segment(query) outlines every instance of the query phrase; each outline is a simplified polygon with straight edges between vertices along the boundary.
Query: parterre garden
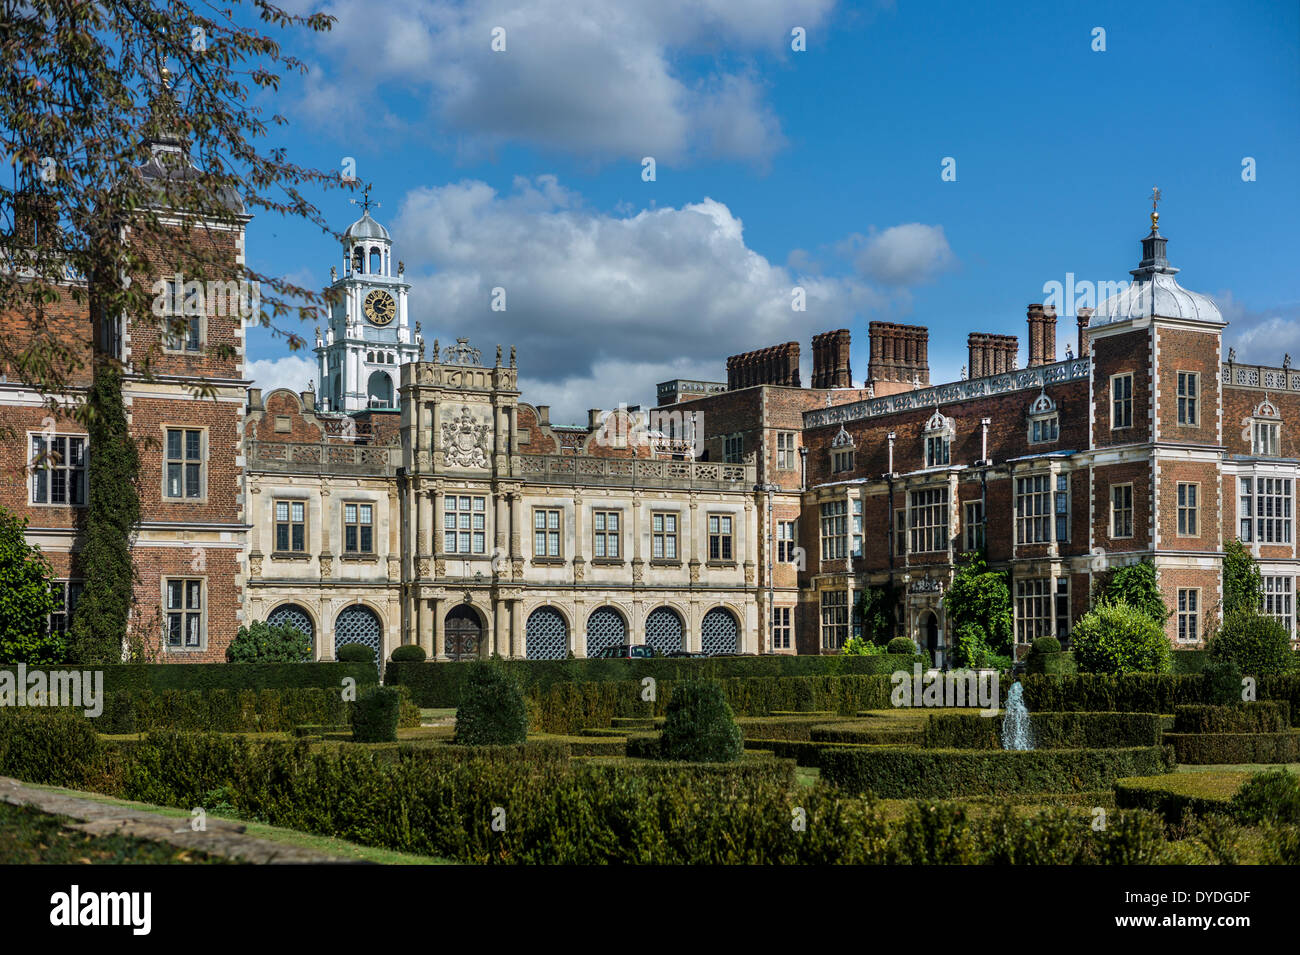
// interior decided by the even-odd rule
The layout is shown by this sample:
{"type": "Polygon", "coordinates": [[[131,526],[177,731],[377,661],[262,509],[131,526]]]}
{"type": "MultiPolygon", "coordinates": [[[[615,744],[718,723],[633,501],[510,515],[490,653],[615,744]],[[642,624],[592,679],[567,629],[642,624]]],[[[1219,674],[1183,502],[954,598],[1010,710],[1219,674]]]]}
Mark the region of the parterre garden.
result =
{"type": "Polygon", "coordinates": [[[1213,675],[1029,673],[1020,680],[1034,739],[1032,750],[1002,749],[999,718],[968,708],[895,707],[889,671],[911,668],[912,658],[851,660],[559,661],[535,669],[526,661],[480,664],[389,663],[382,688],[372,664],[294,665],[264,671],[261,690],[232,689],[223,675],[246,666],[124,668],[111,675],[103,715],[93,720],[66,710],[0,707],[0,774],[178,808],[195,808],[375,846],[475,863],[1155,863],[1300,863],[1300,733],[1290,720],[1300,702],[1300,675],[1260,677],[1257,703],[1231,700],[1213,675]],[[337,682],[347,676],[357,683],[356,699],[344,699],[337,682]]]}

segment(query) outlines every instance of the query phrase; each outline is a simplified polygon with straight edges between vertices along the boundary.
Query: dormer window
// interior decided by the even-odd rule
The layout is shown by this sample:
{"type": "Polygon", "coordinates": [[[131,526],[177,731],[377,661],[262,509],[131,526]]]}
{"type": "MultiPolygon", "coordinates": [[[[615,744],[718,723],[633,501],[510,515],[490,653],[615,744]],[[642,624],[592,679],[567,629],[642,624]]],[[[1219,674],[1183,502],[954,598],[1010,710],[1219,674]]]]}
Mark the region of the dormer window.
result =
{"type": "Polygon", "coordinates": [[[1249,425],[1252,443],[1252,454],[1261,457],[1276,457],[1280,455],[1280,432],[1281,420],[1279,411],[1271,401],[1266,399],[1257,407],[1249,425]]]}
{"type": "Polygon", "coordinates": [[[1044,391],[1032,402],[1028,414],[1029,425],[1028,438],[1030,444],[1054,443],[1059,439],[1059,413],[1055,403],[1044,391]]]}
{"type": "Polygon", "coordinates": [[[831,450],[832,473],[842,473],[852,471],[854,467],[854,454],[855,446],[852,438],[843,426],[832,441],[831,450]]]}
{"type": "Polygon", "coordinates": [[[948,466],[951,461],[950,446],[955,429],[952,419],[946,418],[937,410],[926,423],[924,435],[925,441],[925,468],[948,466]]]}

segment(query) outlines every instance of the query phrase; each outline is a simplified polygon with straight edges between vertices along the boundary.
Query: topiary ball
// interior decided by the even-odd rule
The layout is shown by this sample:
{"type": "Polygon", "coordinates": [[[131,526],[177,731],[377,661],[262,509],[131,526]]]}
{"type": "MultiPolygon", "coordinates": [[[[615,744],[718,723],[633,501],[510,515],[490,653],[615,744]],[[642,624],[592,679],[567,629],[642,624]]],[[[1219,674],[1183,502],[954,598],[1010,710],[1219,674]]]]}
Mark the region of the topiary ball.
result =
{"type": "Polygon", "coordinates": [[[375,663],[376,655],[373,649],[363,644],[355,643],[347,643],[336,648],[336,659],[340,662],[358,662],[375,663]]]}
{"type": "Polygon", "coordinates": [[[1061,646],[1059,641],[1056,637],[1050,636],[1043,636],[1035,639],[1032,644],[1031,651],[1036,654],[1055,653],[1061,652],[1061,646]]]}
{"type": "Polygon", "coordinates": [[[1215,661],[1228,661],[1237,664],[1244,673],[1256,676],[1287,673],[1295,666],[1290,637],[1285,625],[1275,618],[1261,613],[1252,608],[1242,607],[1227,613],[1218,633],[1209,641],[1209,657],[1215,661]]]}
{"type": "Polygon", "coordinates": [[[915,644],[911,639],[904,637],[895,637],[888,642],[887,647],[887,653],[891,654],[908,655],[913,655],[917,652],[917,648],[915,644]]]}
{"type": "Polygon", "coordinates": [[[390,660],[394,662],[424,662],[427,658],[427,654],[423,647],[417,644],[404,644],[395,648],[390,656],[390,660]]]}
{"type": "Polygon", "coordinates": [[[666,760],[700,762],[730,762],[739,759],[743,752],[743,736],[725,697],[721,684],[717,681],[685,680],[674,685],[666,709],[666,717],[660,741],[660,757],[666,760]]]}
{"type": "Polygon", "coordinates": [[[463,685],[456,715],[455,743],[465,745],[510,745],[526,742],[528,723],[527,709],[522,690],[504,665],[495,661],[476,661],[471,664],[463,685]]]}

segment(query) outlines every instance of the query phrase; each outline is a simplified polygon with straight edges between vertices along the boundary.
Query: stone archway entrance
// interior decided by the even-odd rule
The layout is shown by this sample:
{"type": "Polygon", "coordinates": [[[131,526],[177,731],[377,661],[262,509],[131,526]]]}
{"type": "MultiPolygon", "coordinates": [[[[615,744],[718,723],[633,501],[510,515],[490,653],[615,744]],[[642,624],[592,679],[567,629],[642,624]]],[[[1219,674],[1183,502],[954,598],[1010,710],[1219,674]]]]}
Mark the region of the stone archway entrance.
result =
{"type": "Polygon", "coordinates": [[[447,658],[454,661],[479,659],[483,632],[482,620],[473,608],[464,603],[453,608],[447,615],[444,622],[444,645],[447,658]]]}

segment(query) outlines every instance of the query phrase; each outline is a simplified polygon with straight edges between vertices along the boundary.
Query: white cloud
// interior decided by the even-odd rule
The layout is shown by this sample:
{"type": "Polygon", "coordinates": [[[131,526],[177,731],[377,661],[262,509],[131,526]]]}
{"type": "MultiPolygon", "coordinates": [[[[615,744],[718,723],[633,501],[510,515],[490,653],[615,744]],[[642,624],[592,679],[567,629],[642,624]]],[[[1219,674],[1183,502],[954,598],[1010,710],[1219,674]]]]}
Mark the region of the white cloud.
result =
{"type": "Polygon", "coordinates": [[[775,264],[745,245],[743,222],[725,205],[709,198],[684,206],[618,214],[593,211],[552,176],[516,180],[510,193],[501,194],[483,182],[468,180],[409,193],[392,228],[412,283],[411,308],[428,342],[466,336],[488,356],[496,343],[517,345],[520,374],[527,383],[525,400],[554,406],[554,420],[585,420],[585,410],[654,401],[653,384],[673,377],[725,378],[725,356],[788,340],[806,345],[815,332],[856,325],[864,313],[894,311],[910,303],[905,289],[886,296],[858,278],[820,275],[775,264]],[[807,292],[807,311],[792,311],[792,291],[797,284],[807,292]],[[506,311],[489,309],[493,288],[506,290],[506,311]]]}
{"type": "Polygon", "coordinates": [[[350,130],[358,120],[385,127],[396,122],[380,94],[395,91],[424,101],[441,126],[463,137],[460,149],[482,150],[513,140],[596,158],[640,158],[650,154],[662,162],[680,162],[693,155],[764,160],[783,144],[780,126],[752,72],[751,59],[786,55],[792,26],[813,30],[825,23],[835,0],[667,0],[639,3],[610,3],[605,0],[478,0],[466,4],[440,0],[397,0],[377,5],[366,0],[333,0],[323,11],[339,18],[333,29],[317,40],[319,66],[305,82],[301,105],[317,119],[350,130]],[[703,52],[726,51],[727,64],[701,76],[684,74],[682,62],[700,63],[703,52]],[[491,49],[494,28],[505,29],[506,51],[491,49]]]}
{"type": "Polygon", "coordinates": [[[954,264],[955,258],[949,245],[942,226],[908,223],[872,232],[867,236],[853,234],[843,246],[852,256],[855,267],[865,277],[890,285],[912,285],[929,280],[954,264]]]}
{"type": "Polygon", "coordinates": [[[1290,303],[1266,310],[1251,310],[1235,299],[1229,290],[1213,296],[1229,326],[1224,333],[1224,356],[1226,360],[1228,346],[1235,347],[1238,362],[1276,366],[1280,366],[1285,354],[1292,354],[1294,365],[1300,365],[1300,303],[1290,303]]]}
{"type": "Polygon", "coordinates": [[[315,360],[298,355],[291,355],[280,358],[252,360],[245,364],[245,376],[253,381],[252,387],[261,389],[264,396],[278,388],[288,388],[296,393],[307,390],[308,384],[317,374],[318,366],[315,360]]]}

